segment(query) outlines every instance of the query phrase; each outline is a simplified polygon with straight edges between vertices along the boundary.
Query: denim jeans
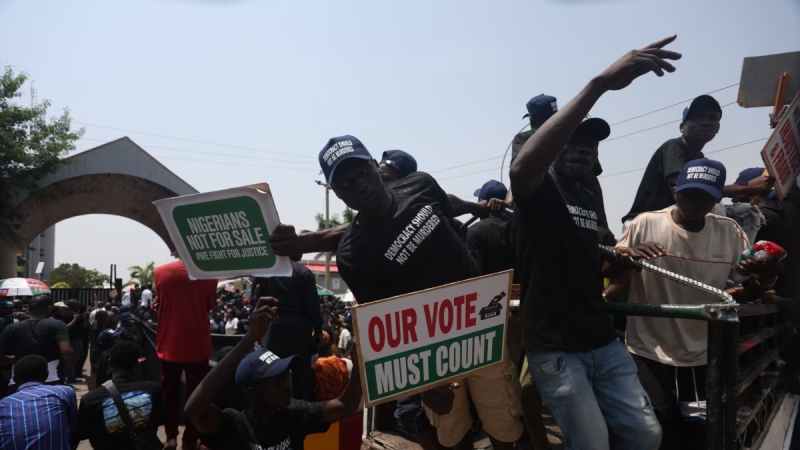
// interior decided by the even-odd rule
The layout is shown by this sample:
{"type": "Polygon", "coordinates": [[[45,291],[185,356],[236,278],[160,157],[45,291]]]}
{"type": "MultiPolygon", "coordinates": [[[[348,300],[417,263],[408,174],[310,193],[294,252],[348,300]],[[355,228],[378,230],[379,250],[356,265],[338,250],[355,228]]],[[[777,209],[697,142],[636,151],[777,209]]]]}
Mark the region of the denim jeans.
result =
{"type": "Polygon", "coordinates": [[[661,440],[661,429],[649,399],[638,378],[637,367],[629,354],[620,341],[616,339],[607,345],[588,352],[579,353],[557,352],[528,352],[529,368],[544,404],[549,407],[566,440],[566,448],[574,450],[606,450],[610,448],[637,450],[657,450],[661,440]]]}

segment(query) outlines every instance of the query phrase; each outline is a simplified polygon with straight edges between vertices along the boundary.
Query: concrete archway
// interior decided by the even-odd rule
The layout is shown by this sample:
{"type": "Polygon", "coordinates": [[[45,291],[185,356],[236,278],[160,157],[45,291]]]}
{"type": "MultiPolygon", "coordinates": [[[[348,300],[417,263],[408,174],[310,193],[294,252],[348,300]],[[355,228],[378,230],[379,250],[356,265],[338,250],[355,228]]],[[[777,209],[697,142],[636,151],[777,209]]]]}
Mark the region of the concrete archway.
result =
{"type": "MultiPolygon", "coordinates": [[[[198,192],[185,182],[127,137],[124,137],[65,159],[63,166],[40,181],[36,190],[22,194],[14,206],[19,217],[14,236],[0,243],[0,278],[14,276],[16,272],[16,255],[38,234],[52,225],[69,218],[87,214],[109,214],[125,217],[138,222],[154,231],[172,251],[174,246],[152,201],[159,199],[198,192]]],[[[87,245],[91,245],[91,237],[87,235],[87,245]]]]}

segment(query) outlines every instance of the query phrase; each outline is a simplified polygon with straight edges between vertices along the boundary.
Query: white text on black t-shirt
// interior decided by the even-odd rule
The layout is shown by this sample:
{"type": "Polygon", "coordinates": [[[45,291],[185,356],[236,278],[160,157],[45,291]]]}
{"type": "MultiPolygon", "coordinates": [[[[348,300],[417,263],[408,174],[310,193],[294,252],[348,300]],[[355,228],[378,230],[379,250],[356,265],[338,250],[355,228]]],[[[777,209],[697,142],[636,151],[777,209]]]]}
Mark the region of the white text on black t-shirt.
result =
{"type": "Polygon", "coordinates": [[[598,231],[598,216],[595,211],[578,206],[567,204],[567,208],[573,220],[578,227],[593,231],[598,231]]]}
{"type": "Polygon", "coordinates": [[[401,231],[393,241],[383,255],[387,260],[396,262],[401,265],[405,264],[411,256],[428,236],[437,228],[441,221],[438,215],[434,214],[432,206],[427,205],[422,208],[401,231]]]}

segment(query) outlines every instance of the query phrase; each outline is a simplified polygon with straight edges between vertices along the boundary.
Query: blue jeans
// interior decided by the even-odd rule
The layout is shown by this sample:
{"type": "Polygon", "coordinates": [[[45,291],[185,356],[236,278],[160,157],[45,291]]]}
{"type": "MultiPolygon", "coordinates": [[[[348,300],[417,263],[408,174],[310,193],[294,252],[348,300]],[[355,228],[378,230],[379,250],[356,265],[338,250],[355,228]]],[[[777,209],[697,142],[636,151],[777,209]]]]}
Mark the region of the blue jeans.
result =
{"type": "Polygon", "coordinates": [[[574,450],[608,450],[610,435],[614,449],[657,450],[661,441],[661,428],[649,399],[639,380],[635,363],[620,341],[616,339],[605,346],[585,353],[551,352],[529,352],[527,356],[531,375],[545,405],[549,407],[566,440],[566,448],[574,450]]]}

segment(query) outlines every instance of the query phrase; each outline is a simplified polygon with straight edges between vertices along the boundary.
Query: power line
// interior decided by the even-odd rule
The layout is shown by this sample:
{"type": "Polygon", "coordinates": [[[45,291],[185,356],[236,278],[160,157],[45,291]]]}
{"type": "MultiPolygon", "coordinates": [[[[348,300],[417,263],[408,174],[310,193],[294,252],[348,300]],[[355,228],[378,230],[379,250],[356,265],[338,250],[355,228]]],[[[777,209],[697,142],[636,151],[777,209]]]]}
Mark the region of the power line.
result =
{"type": "MultiPolygon", "coordinates": [[[[290,152],[273,151],[269,151],[261,148],[232,144],[204,140],[186,137],[176,136],[124,128],[107,125],[96,124],[73,119],[73,122],[89,127],[100,128],[129,133],[174,140],[198,144],[232,148],[250,151],[277,153],[289,155],[295,155],[290,152]]],[[[304,157],[300,159],[315,159],[304,157]]]]}
{"type": "MultiPolygon", "coordinates": [[[[671,108],[677,106],[682,105],[694,99],[696,97],[691,97],[653,110],[630,117],[610,124],[614,126],[624,123],[653,114],[657,112],[663,111],[671,108]]],[[[739,85],[738,82],[704,93],[708,95],[723,91],[739,85]]]]}
{"type": "Polygon", "coordinates": [[[495,168],[491,168],[487,169],[484,169],[477,171],[447,177],[439,179],[439,181],[443,181],[462,178],[469,176],[486,173],[488,172],[492,172],[496,170],[495,168]]]}
{"type": "Polygon", "coordinates": [[[480,159],[462,163],[456,165],[450,166],[435,169],[428,171],[431,173],[440,173],[467,166],[481,163],[490,161],[497,160],[503,157],[501,153],[500,155],[480,159]]]}
{"type": "MultiPolygon", "coordinates": [[[[227,153],[211,152],[199,150],[172,147],[160,145],[155,145],[144,143],[136,143],[146,149],[153,149],[161,151],[169,151],[195,155],[196,154],[202,155],[219,156],[227,158],[235,158],[249,160],[254,160],[275,162],[287,164],[305,165],[307,166],[312,163],[309,161],[301,161],[287,160],[269,157],[264,158],[256,155],[231,154],[227,153]]],[[[109,139],[102,139],[86,137],[82,137],[81,140],[104,143],[109,142],[109,139]]]]}
{"type": "MultiPolygon", "coordinates": [[[[614,136],[609,138],[604,141],[606,142],[614,141],[625,138],[638,134],[656,129],[672,124],[678,123],[682,121],[682,119],[678,119],[676,120],[672,120],[665,122],[649,127],[641,129],[628,133],[618,136],[614,136]]],[[[733,101],[721,106],[722,110],[737,103],[733,101]]]]}
{"type": "MultiPolygon", "coordinates": [[[[710,151],[704,152],[707,155],[714,154],[742,147],[754,143],[767,141],[768,137],[764,137],[724,147],[710,151]]],[[[639,168],[629,169],[599,176],[598,178],[608,178],[625,175],[642,171],[646,169],[646,167],[641,167],[639,168]]]]}

